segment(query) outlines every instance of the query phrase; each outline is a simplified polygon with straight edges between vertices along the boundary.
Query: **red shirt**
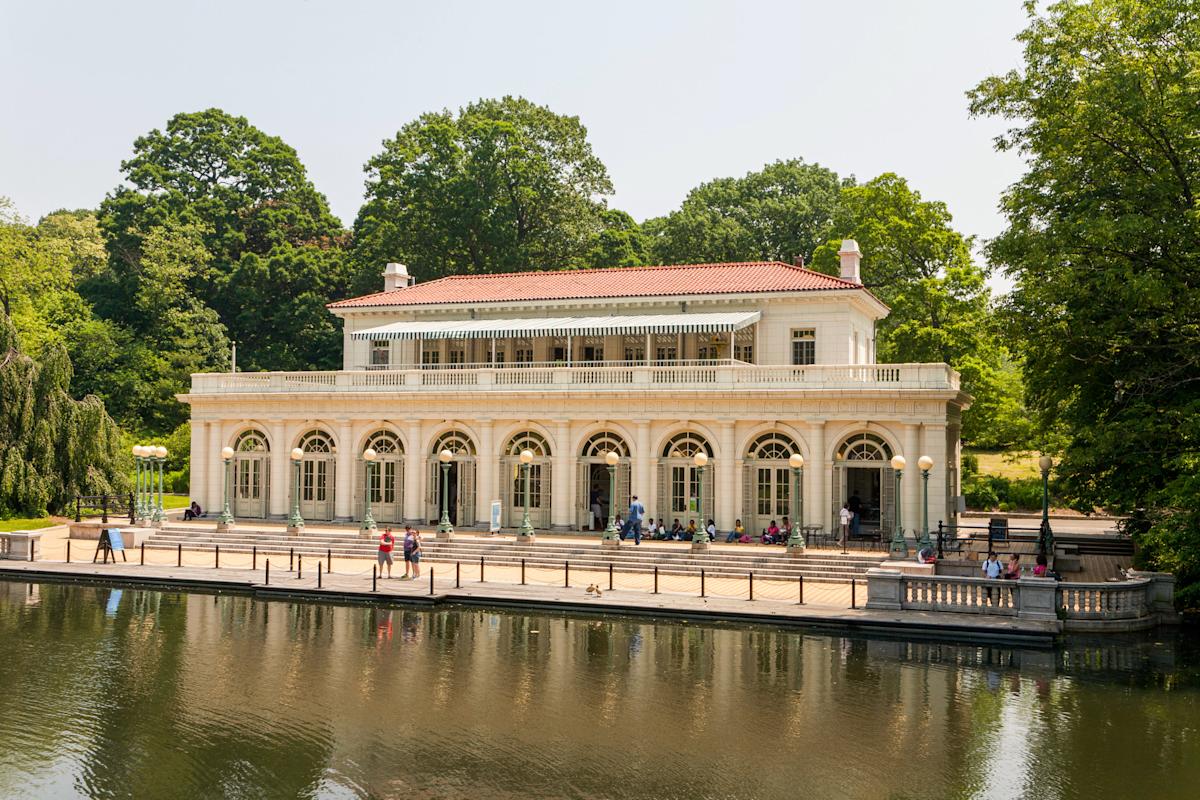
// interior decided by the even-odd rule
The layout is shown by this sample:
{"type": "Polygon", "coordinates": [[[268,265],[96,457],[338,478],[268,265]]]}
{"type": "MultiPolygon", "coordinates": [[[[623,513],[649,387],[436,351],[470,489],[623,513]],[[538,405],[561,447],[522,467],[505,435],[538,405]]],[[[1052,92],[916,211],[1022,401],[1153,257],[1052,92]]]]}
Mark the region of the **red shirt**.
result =
{"type": "Polygon", "coordinates": [[[387,553],[392,551],[394,543],[394,537],[389,533],[385,533],[381,535],[380,540],[379,551],[387,553]]]}

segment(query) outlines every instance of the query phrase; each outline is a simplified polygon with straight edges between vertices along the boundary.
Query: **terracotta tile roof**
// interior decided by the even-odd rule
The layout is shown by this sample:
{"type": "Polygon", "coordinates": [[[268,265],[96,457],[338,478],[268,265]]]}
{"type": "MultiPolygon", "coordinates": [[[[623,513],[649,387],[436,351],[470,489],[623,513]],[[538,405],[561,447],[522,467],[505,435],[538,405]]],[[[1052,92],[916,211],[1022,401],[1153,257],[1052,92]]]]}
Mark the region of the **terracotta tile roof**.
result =
{"type": "Polygon", "coordinates": [[[460,275],[446,277],[387,292],[381,292],[328,304],[333,309],[366,307],[606,298],[855,289],[862,289],[862,285],[782,262],[757,261],[728,263],[460,275]]]}

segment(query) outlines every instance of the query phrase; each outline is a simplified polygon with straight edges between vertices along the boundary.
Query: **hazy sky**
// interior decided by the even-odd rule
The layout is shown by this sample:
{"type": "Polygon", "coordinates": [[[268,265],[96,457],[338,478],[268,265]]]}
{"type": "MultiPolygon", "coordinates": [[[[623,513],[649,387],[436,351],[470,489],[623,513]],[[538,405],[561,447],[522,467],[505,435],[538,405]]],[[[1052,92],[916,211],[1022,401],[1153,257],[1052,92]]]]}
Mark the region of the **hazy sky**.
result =
{"type": "Polygon", "coordinates": [[[609,168],[617,192],[609,202],[640,219],[669,212],[698,183],[715,177],[744,174],[774,160],[799,157],[865,180],[887,170],[906,176],[926,198],[945,200],[963,232],[989,238],[1002,228],[997,197],[1021,172],[1018,158],[994,153],[991,140],[1002,124],[968,117],[964,92],[985,76],[1018,66],[1020,52],[1012,37],[1025,26],[1019,0],[840,0],[836,2],[606,2],[600,3],[275,1],[245,0],[241,2],[0,0],[0,71],[7,83],[0,111],[0,190],[31,220],[57,208],[94,207],[119,181],[119,165],[138,135],[165,124],[172,114],[216,106],[240,115],[292,145],[344,224],[351,225],[362,197],[363,164],[397,128],[424,111],[457,107],[478,98],[518,94],[583,120],[596,153],[609,168]]]}

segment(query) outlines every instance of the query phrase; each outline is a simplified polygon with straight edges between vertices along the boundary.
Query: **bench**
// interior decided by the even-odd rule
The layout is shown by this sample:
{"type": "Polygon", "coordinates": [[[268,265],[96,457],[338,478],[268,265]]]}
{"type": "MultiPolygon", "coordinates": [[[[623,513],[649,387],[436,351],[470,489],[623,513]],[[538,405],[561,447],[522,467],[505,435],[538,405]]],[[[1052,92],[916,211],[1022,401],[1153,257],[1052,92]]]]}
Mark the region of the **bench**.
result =
{"type": "Polygon", "coordinates": [[[40,559],[40,539],[43,533],[40,529],[32,531],[22,531],[0,532],[0,559],[27,561],[40,559]]]}

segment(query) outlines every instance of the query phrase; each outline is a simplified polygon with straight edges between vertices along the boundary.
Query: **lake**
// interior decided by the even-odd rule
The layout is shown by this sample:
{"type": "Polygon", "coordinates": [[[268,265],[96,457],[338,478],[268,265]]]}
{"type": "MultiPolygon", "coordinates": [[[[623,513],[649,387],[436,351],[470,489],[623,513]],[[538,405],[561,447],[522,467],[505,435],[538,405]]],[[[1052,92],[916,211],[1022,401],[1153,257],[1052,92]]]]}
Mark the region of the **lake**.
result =
{"type": "Polygon", "coordinates": [[[1055,650],[920,643],[769,628],[441,608],[431,611],[259,601],[250,597],[0,581],[0,798],[562,798],[1195,798],[1200,784],[1200,643],[1169,630],[1153,636],[1073,640],[1055,650]]]}

